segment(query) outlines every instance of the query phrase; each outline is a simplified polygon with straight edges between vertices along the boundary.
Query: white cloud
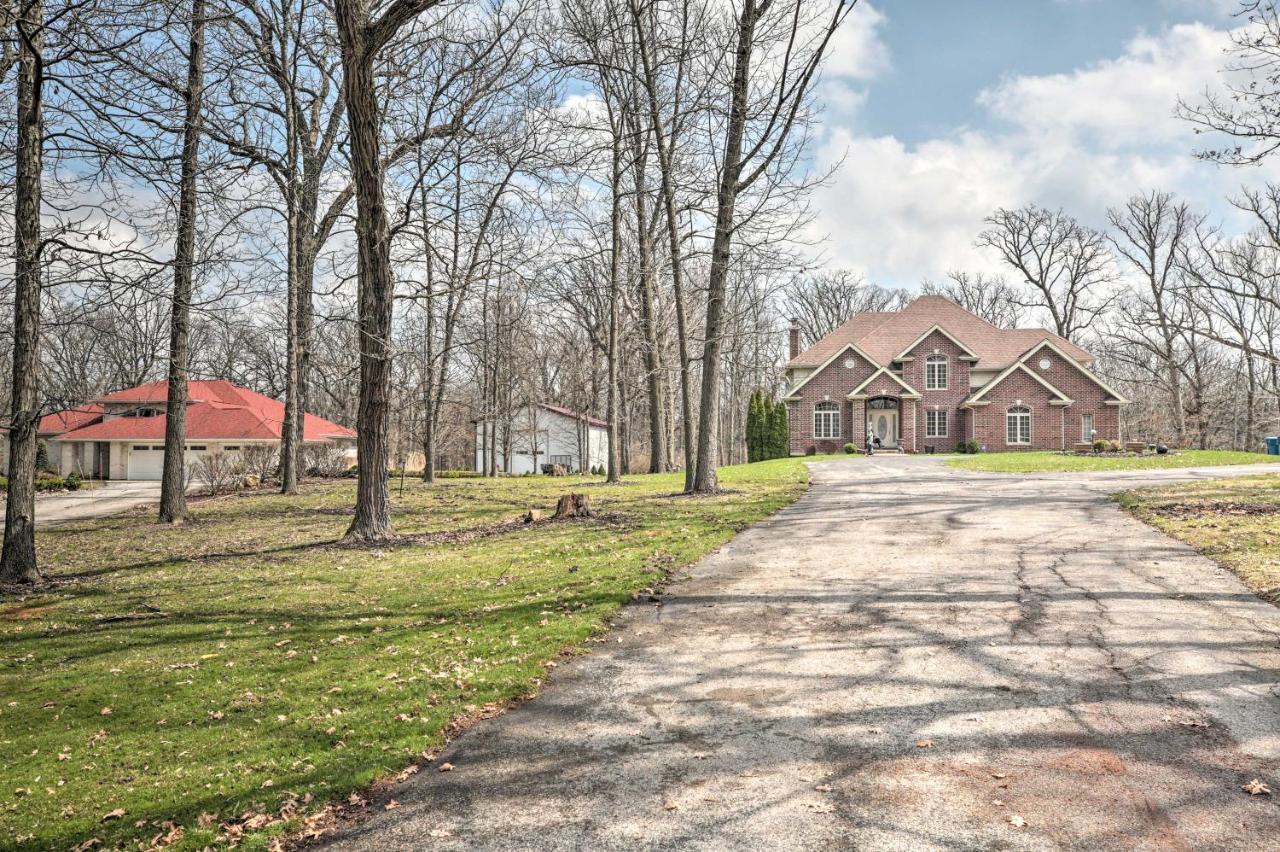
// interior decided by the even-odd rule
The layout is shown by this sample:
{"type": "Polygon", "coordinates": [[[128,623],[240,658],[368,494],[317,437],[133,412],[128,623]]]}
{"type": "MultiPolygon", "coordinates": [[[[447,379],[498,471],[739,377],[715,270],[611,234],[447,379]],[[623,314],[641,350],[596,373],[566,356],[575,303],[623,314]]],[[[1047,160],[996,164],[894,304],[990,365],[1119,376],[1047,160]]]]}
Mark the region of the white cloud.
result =
{"type": "Polygon", "coordinates": [[[1227,33],[1201,24],[1176,25],[1160,36],[1141,35],[1132,40],[1121,57],[1064,74],[1013,77],[979,95],[978,102],[995,116],[1018,126],[1025,133],[1043,135],[1069,145],[1086,141],[1108,150],[1124,145],[1174,141],[1186,136],[1188,126],[1173,115],[1179,97],[1194,99],[1212,79],[1222,60],[1222,49],[1228,45],[1227,33]]]}
{"type": "Polygon", "coordinates": [[[879,31],[885,20],[885,16],[869,3],[861,2],[851,10],[848,17],[832,37],[828,45],[827,60],[824,66],[824,73],[829,76],[862,80],[869,80],[881,75],[891,67],[889,49],[880,37],[879,31]]]}
{"type": "Polygon", "coordinates": [[[972,247],[984,217],[996,207],[1031,203],[1062,207],[1092,225],[1104,226],[1106,210],[1134,193],[1156,188],[1173,191],[1195,204],[1222,213],[1227,208],[1221,199],[1238,191],[1240,185],[1280,177],[1280,167],[1243,171],[1196,162],[1191,153],[1199,144],[1191,127],[1173,115],[1178,96],[1194,99],[1207,86],[1216,86],[1227,32],[1198,24],[1175,26],[1160,34],[1136,36],[1118,58],[1063,74],[1011,77],[979,95],[976,103],[993,120],[986,130],[963,129],[909,146],[893,136],[870,137],[849,126],[830,127],[816,157],[819,167],[844,160],[830,184],[816,194],[817,230],[830,237],[825,249],[829,264],[859,269],[881,284],[907,287],[952,268],[995,269],[994,259],[972,247]]]}

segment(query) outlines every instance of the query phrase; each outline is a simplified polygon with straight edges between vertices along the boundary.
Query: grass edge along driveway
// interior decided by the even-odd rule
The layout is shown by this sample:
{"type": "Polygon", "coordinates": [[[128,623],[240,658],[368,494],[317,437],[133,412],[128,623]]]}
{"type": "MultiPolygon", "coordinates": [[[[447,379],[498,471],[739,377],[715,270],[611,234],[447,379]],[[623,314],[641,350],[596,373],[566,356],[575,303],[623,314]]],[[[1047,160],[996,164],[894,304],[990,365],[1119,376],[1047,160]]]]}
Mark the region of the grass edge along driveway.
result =
{"type": "Polygon", "coordinates": [[[1274,604],[1280,605],[1280,475],[1264,475],[1216,479],[1142,488],[1118,493],[1114,498],[1120,505],[1145,522],[1194,548],[1203,555],[1235,573],[1251,591],[1274,604]]]}
{"type": "Polygon", "coordinates": [[[1249,452],[1212,450],[1186,450],[1161,456],[1153,454],[1136,457],[1079,456],[1052,451],[1027,451],[986,453],[951,458],[946,461],[948,466],[971,471],[1010,473],[1070,472],[1157,469],[1280,462],[1280,457],[1249,452]]]}
{"type": "Polygon", "coordinates": [[[262,849],[273,835],[299,828],[305,815],[402,769],[439,747],[454,720],[496,713],[508,703],[534,695],[554,662],[601,632],[619,606],[804,493],[809,459],[776,460],[721,469],[722,495],[680,497],[681,474],[629,476],[621,486],[605,486],[599,478],[462,479],[392,484],[395,529],[411,541],[381,548],[335,546],[350,519],[351,482],[311,484],[297,498],[261,493],[200,502],[193,523],[175,528],[156,525],[148,512],[45,530],[37,536],[43,566],[55,585],[0,602],[0,848],[68,848],[96,838],[101,847],[151,845],[183,850],[228,845],[262,849]],[[604,516],[593,521],[513,525],[527,507],[550,510],[558,493],[585,490],[604,516]]]}

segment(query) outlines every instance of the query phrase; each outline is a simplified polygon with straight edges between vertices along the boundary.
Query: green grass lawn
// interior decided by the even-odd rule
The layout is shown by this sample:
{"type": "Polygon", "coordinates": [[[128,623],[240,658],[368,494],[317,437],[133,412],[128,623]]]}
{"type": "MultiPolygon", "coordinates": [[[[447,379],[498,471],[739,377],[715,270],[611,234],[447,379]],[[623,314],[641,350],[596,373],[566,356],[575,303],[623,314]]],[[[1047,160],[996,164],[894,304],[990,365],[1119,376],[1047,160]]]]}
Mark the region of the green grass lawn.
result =
{"type": "Polygon", "coordinates": [[[1118,494],[1116,500],[1144,521],[1189,544],[1205,555],[1236,573],[1251,590],[1280,605],[1280,475],[1263,475],[1205,481],[1135,490],[1118,494]]]}
{"type": "Polygon", "coordinates": [[[43,568],[58,584],[20,599],[0,599],[0,845],[22,842],[33,848],[67,848],[93,837],[108,847],[181,834],[172,848],[199,848],[227,841],[225,822],[275,823],[245,835],[251,849],[286,827],[277,816],[312,810],[399,769],[441,744],[447,724],[535,693],[550,662],[601,630],[620,604],[802,494],[808,480],[802,459],[779,460],[721,469],[722,495],[706,498],[677,497],[682,475],[633,476],[614,488],[597,478],[455,479],[427,486],[416,480],[392,484],[396,532],[419,540],[382,549],[334,546],[350,521],[351,481],[309,485],[295,499],[256,493],[195,504],[195,522],[180,528],[161,527],[148,513],[45,530],[38,535],[43,568]],[[504,527],[531,506],[550,511],[557,495],[572,489],[589,493],[602,519],[504,527]]]}
{"type": "Polygon", "coordinates": [[[1280,462],[1280,456],[1234,451],[1186,450],[1162,456],[1153,454],[1136,457],[1118,457],[1065,455],[1057,452],[1022,452],[990,453],[956,457],[945,462],[950,466],[966,470],[1014,473],[1096,471],[1189,467],[1280,462]]]}

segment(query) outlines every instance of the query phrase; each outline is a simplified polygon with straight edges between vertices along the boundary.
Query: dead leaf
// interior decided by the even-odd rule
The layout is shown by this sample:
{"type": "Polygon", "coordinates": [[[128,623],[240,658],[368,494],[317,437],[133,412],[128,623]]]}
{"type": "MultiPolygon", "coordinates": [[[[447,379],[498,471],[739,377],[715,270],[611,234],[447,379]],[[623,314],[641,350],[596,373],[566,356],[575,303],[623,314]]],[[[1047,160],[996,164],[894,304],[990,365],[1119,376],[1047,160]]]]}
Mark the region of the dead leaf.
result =
{"type": "Polygon", "coordinates": [[[916,747],[922,749],[930,749],[935,747],[934,741],[930,739],[927,738],[916,741],[916,747]]]}
{"type": "Polygon", "coordinates": [[[109,812],[102,817],[100,821],[105,822],[112,820],[121,818],[126,815],[127,812],[120,807],[109,812]]]}
{"type": "Polygon", "coordinates": [[[1006,773],[996,772],[991,772],[990,774],[992,778],[999,780],[1007,777],[1006,773]]]}
{"type": "Polygon", "coordinates": [[[198,827],[208,827],[216,823],[217,819],[216,815],[206,812],[202,812],[197,818],[196,822],[198,827]]]}
{"type": "Polygon", "coordinates": [[[814,791],[822,793],[827,793],[832,792],[833,789],[831,785],[821,784],[814,787],[814,791]]]}
{"type": "Polygon", "coordinates": [[[1251,796],[1264,795],[1271,795],[1271,790],[1268,785],[1262,783],[1260,779],[1254,778],[1248,783],[1242,786],[1243,791],[1248,792],[1251,796]]]}
{"type": "Polygon", "coordinates": [[[392,799],[384,804],[384,810],[391,810],[399,807],[400,803],[396,799],[392,799]]]}
{"type": "Polygon", "coordinates": [[[438,766],[438,771],[443,772],[448,772],[453,770],[454,768],[453,764],[446,762],[438,766]]]}
{"type": "Polygon", "coordinates": [[[1014,815],[1007,818],[1010,825],[1016,828],[1022,828],[1027,825],[1026,821],[1019,815],[1014,815]]]}
{"type": "Polygon", "coordinates": [[[108,716],[112,714],[112,707],[107,706],[100,709],[100,715],[104,716],[108,716]]]}
{"type": "Polygon", "coordinates": [[[664,810],[671,811],[678,810],[679,808],[678,804],[671,800],[668,800],[663,803],[664,810]]]}

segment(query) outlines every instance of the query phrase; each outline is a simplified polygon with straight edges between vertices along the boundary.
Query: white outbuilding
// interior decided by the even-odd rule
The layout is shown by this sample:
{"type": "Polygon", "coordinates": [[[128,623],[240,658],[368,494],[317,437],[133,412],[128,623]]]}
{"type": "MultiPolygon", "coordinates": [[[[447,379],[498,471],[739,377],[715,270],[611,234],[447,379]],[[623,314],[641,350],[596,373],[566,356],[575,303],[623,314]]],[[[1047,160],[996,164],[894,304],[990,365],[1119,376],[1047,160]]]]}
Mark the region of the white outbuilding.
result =
{"type": "Polygon", "coordinates": [[[569,472],[582,472],[607,464],[609,450],[607,421],[551,403],[535,403],[518,408],[508,417],[479,419],[475,421],[475,471],[486,471],[492,444],[497,470],[511,474],[541,473],[549,470],[551,465],[559,465],[569,472]]]}

